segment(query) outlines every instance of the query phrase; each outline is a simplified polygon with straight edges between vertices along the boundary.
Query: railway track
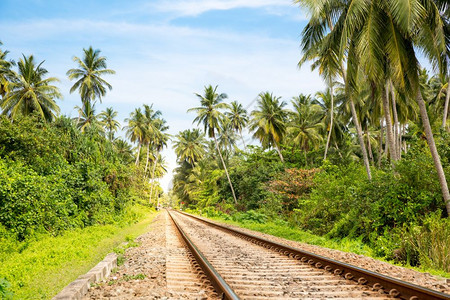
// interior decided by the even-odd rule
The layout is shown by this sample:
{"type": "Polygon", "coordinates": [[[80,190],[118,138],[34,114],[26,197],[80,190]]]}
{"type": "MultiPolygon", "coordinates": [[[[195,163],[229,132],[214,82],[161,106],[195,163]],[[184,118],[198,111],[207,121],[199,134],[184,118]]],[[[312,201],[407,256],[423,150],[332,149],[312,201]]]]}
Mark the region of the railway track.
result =
{"type": "Polygon", "coordinates": [[[202,273],[203,278],[210,282],[216,291],[216,295],[212,294],[214,298],[219,297],[225,299],[392,299],[450,299],[450,295],[438,292],[392,278],[285,245],[280,244],[217,224],[185,213],[170,211],[169,214],[195,259],[195,268],[202,273]]]}

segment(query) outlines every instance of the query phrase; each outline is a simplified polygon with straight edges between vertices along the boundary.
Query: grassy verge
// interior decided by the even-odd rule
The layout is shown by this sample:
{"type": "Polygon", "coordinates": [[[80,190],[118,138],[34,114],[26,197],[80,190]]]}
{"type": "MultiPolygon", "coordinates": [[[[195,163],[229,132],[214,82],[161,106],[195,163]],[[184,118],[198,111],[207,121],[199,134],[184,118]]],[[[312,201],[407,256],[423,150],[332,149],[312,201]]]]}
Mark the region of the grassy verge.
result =
{"type": "Polygon", "coordinates": [[[1,259],[0,268],[0,278],[5,277],[11,285],[11,290],[14,294],[14,299],[50,299],[69,283],[88,271],[100,261],[110,252],[122,242],[132,240],[145,232],[156,213],[147,211],[143,220],[138,223],[126,226],[110,225],[93,226],[66,232],[62,235],[57,237],[45,236],[38,240],[29,242],[25,249],[20,252],[14,252],[1,259]]]}
{"type": "Polygon", "coordinates": [[[236,221],[214,216],[216,217],[207,217],[216,221],[264,233],[294,241],[310,244],[337,250],[363,255],[370,257],[396,265],[416,270],[422,272],[427,272],[434,275],[447,278],[450,278],[450,273],[444,271],[431,268],[419,267],[413,267],[396,263],[392,261],[388,261],[383,258],[376,255],[374,250],[372,250],[369,246],[358,240],[344,238],[340,240],[335,240],[320,236],[315,235],[295,228],[290,227],[284,224],[277,224],[272,222],[260,223],[248,221],[236,221]]]}

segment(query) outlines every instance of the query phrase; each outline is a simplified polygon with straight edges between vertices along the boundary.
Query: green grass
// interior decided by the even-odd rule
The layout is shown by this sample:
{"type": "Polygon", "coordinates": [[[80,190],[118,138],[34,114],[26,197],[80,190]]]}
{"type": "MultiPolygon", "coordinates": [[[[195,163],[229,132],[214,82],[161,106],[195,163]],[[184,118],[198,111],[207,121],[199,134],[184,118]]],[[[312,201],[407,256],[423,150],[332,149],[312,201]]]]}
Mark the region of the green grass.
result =
{"type": "MultiPolygon", "coordinates": [[[[157,214],[147,211],[142,222],[122,227],[117,225],[109,225],[93,226],[66,232],[62,235],[57,237],[45,236],[39,240],[28,242],[28,246],[21,252],[13,252],[0,259],[0,278],[4,277],[11,285],[11,290],[14,294],[14,299],[49,299],[55,295],[78,276],[87,272],[113,250],[120,252],[121,247],[117,247],[124,241],[129,241],[146,232],[150,223],[157,214]]],[[[137,245],[131,241],[131,246],[137,245]]]]}

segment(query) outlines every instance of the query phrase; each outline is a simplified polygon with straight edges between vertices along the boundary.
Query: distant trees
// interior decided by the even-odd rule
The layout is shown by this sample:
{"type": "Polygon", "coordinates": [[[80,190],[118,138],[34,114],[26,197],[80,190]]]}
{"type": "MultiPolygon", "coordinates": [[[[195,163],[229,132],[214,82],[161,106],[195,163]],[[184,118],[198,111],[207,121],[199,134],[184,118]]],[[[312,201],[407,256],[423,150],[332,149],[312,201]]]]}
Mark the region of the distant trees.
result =
{"type": "Polygon", "coordinates": [[[224,121],[224,114],[221,110],[229,108],[228,104],[221,102],[228,97],[226,94],[217,94],[217,85],[214,89],[211,85],[205,87],[204,95],[198,94],[195,95],[200,99],[200,107],[191,108],[187,112],[192,111],[197,113],[197,117],[193,120],[198,124],[203,123],[205,133],[207,133],[209,137],[214,139],[215,145],[225,171],[233,196],[235,203],[237,203],[237,201],[231,180],[230,180],[227,168],[222,155],[217,139],[216,135],[216,131],[220,131],[221,126],[224,121]]]}
{"type": "MultiPolygon", "coordinates": [[[[82,158],[78,155],[86,156],[85,151],[99,151],[91,155],[97,160],[91,164],[96,165],[100,161],[98,157],[102,155],[107,156],[108,166],[101,166],[105,169],[117,167],[124,168],[134,161],[136,167],[124,173],[122,169],[117,173],[103,174],[102,180],[113,186],[114,194],[119,189],[123,189],[124,196],[130,184],[120,180],[128,176],[134,177],[133,182],[140,182],[139,190],[143,191],[148,187],[147,193],[151,197],[154,191],[159,192],[155,178],[160,177],[167,171],[166,164],[160,153],[167,144],[169,137],[167,133],[168,127],[160,111],[154,110],[152,105],[144,105],[144,109],[137,108],[126,121],[125,134],[131,141],[138,143],[138,149],[134,152],[129,143],[123,139],[117,139],[116,135],[121,126],[117,119],[118,113],[112,107],[108,107],[98,115],[96,111],[96,102],[101,101],[112,88],[111,84],[104,79],[104,75],[116,73],[112,70],[107,68],[106,57],[100,55],[100,51],[90,47],[83,50],[83,57],[73,57],[78,66],[66,72],[69,79],[75,81],[69,92],[79,91],[82,104],[75,107],[79,115],[72,119],[58,116],[60,110],[56,101],[62,98],[59,88],[55,86],[57,78],[48,76],[48,71],[44,67],[43,62],[37,63],[33,55],[27,56],[23,55],[17,63],[7,58],[8,51],[0,49],[0,104],[1,114],[6,116],[10,121],[25,122],[29,125],[32,121],[38,124],[32,134],[40,135],[39,129],[46,130],[51,129],[65,134],[59,138],[66,144],[58,146],[65,149],[64,157],[69,164],[82,158]],[[145,167],[140,163],[142,145],[146,148],[147,156],[145,167]],[[149,163],[153,164],[150,169],[149,163]]],[[[43,140],[42,150],[50,146],[43,140]]],[[[4,151],[0,149],[0,163],[2,159],[4,151]]],[[[32,142],[34,137],[30,137],[23,146],[28,142],[32,142]]],[[[57,166],[45,166],[49,169],[57,166]]],[[[6,122],[3,116],[0,121],[6,122]]]]}
{"type": "Polygon", "coordinates": [[[280,146],[286,134],[286,124],[288,116],[288,112],[284,108],[287,103],[283,101],[280,101],[280,97],[273,96],[273,93],[266,92],[259,94],[257,104],[257,109],[251,112],[250,130],[254,132],[253,136],[259,140],[264,148],[273,147],[276,149],[282,162],[284,161],[280,146]]]}
{"type": "Polygon", "coordinates": [[[204,138],[204,134],[201,133],[199,129],[188,129],[178,133],[175,137],[174,145],[175,147],[174,149],[180,163],[181,162],[186,161],[194,168],[195,163],[203,158],[205,154],[205,147],[206,141],[204,138]]]}
{"type": "Polygon", "coordinates": [[[108,107],[99,115],[100,119],[104,126],[106,130],[108,139],[113,142],[115,138],[114,135],[121,127],[119,122],[114,118],[116,118],[118,113],[112,107],[108,107]]]}

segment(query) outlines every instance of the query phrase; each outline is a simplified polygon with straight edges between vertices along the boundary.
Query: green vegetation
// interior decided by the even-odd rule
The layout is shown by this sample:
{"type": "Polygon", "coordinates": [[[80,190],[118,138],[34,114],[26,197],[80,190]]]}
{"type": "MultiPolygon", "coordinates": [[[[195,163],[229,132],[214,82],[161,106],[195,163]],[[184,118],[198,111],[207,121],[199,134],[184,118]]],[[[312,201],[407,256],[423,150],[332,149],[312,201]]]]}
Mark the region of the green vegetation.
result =
{"type": "MultiPolygon", "coordinates": [[[[160,111],[153,110],[152,105],[145,105],[140,124],[140,137],[137,150],[124,140],[114,136],[121,127],[116,119],[117,113],[111,106],[97,115],[95,111],[96,101],[101,101],[112,87],[102,76],[116,73],[107,68],[106,58],[99,55],[100,51],[89,47],[81,58],[73,57],[79,68],[70,69],[67,73],[70,80],[76,80],[69,92],[79,91],[82,107],[76,107],[80,115],[72,119],[66,116],[60,116],[57,101],[61,96],[59,88],[53,85],[58,79],[48,76],[48,71],[31,56],[25,56],[17,63],[7,59],[8,51],[0,50],[0,283],[0,297],[24,299],[50,297],[79,275],[87,271],[113,249],[118,252],[136,244],[130,241],[144,230],[149,221],[149,213],[157,204],[161,190],[157,181],[165,172],[164,160],[159,156],[168,141],[167,127],[160,111]],[[129,242],[126,247],[117,247],[125,239],[129,242]],[[146,153],[146,161],[140,160],[141,152],[146,153]],[[141,149],[142,142],[147,148],[141,149]]],[[[137,141],[133,135],[130,142],[137,141]]],[[[133,127],[132,121],[126,128],[133,127]]]]}
{"type": "MultiPolygon", "coordinates": [[[[14,299],[48,299],[56,294],[69,283],[88,271],[114,249],[122,248],[121,243],[132,240],[141,234],[145,232],[154,215],[148,208],[135,207],[140,210],[135,212],[142,221],[133,225],[99,225],[68,231],[58,236],[41,235],[34,239],[15,244],[15,248],[1,253],[0,264],[0,277],[5,278],[11,285],[11,290],[14,294],[14,299]]],[[[127,247],[137,245],[128,243],[127,247]]],[[[2,250],[6,241],[2,241],[2,250]]],[[[12,239],[9,243],[15,243],[12,239]]]]}
{"type": "MultiPolygon", "coordinates": [[[[174,142],[179,164],[174,179],[173,194],[184,208],[207,211],[209,215],[222,214],[243,222],[285,224],[304,239],[303,231],[337,242],[355,240],[364,244],[376,256],[406,264],[450,272],[449,254],[450,236],[450,196],[448,186],[450,170],[450,128],[448,118],[450,91],[448,66],[450,47],[450,8],[444,1],[411,1],[407,7],[399,1],[374,1],[356,2],[297,0],[308,11],[310,19],[302,33],[301,46],[304,54],[298,63],[300,67],[309,61],[320,73],[328,88],[313,95],[294,95],[289,103],[268,91],[259,93],[254,109],[247,113],[239,104],[208,106],[205,99],[227,99],[226,95],[217,93],[217,87],[205,86],[205,96],[200,99],[201,106],[190,110],[197,113],[193,120],[204,125],[209,141],[195,129],[181,132],[174,142]],[[238,148],[237,141],[243,130],[247,130],[261,144],[238,148]],[[416,51],[421,51],[433,66],[433,74],[419,66],[416,51]]],[[[272,231],[272,225],[258,225],[272,231]]]]}

